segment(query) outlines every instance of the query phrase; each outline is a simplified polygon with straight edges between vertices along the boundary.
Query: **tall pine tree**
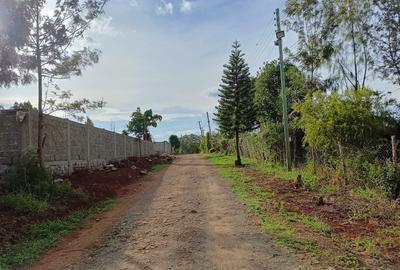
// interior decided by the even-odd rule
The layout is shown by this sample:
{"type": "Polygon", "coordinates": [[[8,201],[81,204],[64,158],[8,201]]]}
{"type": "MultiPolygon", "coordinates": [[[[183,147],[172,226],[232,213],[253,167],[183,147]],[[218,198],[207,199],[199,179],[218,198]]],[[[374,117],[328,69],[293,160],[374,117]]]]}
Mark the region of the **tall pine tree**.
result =
{"type": "Polygon", "coordinates": [[[242,165],[240,156],[239,143],[239,134],[245,132],[250,131],[255,128],[256,114],[253,104],[254,92],[251,80],[248,66],[244,59],[244,55],[240,49],[240,43],[236,40],[233,44],[231,53],[228,64],[224,65],[224,69],[219,91],[219,105],[215,108],[217,109],[216,118],[220,132],[229,138],[235,137],[236,143],[236,148],[237,160],[235,161],[235,165],[240,166],[242,165]]]}

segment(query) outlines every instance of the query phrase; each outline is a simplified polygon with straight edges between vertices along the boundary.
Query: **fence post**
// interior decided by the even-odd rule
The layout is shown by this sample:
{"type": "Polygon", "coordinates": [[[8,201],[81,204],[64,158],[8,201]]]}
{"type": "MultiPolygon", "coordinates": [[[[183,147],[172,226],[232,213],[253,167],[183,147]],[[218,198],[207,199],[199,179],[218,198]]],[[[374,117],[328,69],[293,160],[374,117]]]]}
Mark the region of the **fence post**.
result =
{"type": "Polygon", "coordinates": [[[397,148],[398,142],[396,136],[397,135],[395,135],[391,136],[392,153],[392,157],[393,167],[396,173],[397,169],[398,159],[397,152],[397,148]]]}
{"type": "Polygon", "coordinates": [[[72,173],[71,150],[71,140],[70,125],[70,121],[67,119],[66,118],[67,124],[67,155],[68,171],[68,175],[71,175],[72,173]]]}

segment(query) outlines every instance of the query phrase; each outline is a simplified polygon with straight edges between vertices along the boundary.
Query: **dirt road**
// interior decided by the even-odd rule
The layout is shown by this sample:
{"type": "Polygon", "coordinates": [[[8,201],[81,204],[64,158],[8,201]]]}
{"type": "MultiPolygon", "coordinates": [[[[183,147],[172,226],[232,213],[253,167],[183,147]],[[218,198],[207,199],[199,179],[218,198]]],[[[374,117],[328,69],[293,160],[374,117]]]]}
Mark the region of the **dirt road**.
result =
{"type": "Polygon", "coordinates": [[[250,221],[244,205],[240,203],[230,189],[226,180],[219,176],[211,163],[197,155],[188,155],[177,158],[171,166],[161,174],[149,176],[142,183],[129,187],[117,208],[107,213],[97,221],[87,221],[80,230],[66,239],[54,250],[48,253],[43,260],[32,268],[35,269],[177,269],[297,269],[299,264],[283,251],[273,245],[268,237],[260,232],[250,221]]]}

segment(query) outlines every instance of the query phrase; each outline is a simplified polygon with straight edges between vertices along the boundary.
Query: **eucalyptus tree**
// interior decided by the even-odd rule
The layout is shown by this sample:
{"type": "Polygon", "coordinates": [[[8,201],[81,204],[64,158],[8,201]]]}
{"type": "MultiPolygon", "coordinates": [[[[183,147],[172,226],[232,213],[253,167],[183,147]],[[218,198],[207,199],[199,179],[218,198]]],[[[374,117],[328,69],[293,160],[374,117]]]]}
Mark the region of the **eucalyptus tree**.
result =
{"type": "Polygon", "coordinates": [[[26,72],[22,69],[18,51],[28,43],[29,31],[29,24],[27,8],[23,1],[9,0],[0,0],[0,87],[9,87],[14,84],[31,82],[32,78],[29,73],[26,72]]]}
{"type": "Polygon", "coordinates": [[[288,16],[287,25],[298,34],[298,46],[297,50],[293,55],[293,59],[301,64],[304,69],[309,73],[309,77],[313,82],[315,72],[324,65],[330,68],[333,73],[329,79],[336,78],[348,88],[350,87],[356,89],[364,87],[369,71],[373,69],[372,40],[372,33],[374,13],[373,0],[287,0],[285,10],[288,16]]]}
{"type": "Polygon", "coordinates": [[[301,68],[307,72],[308,85],[313,89],[317,89],[317,79],[319,75],[318,70],[332,57],[334,50],[333,46],[334,32],[334,25],[326,24],[327,14],[330,14],[329,6],[325,5],[322,1],[298,0],[287,0],[285,8],[285,12],[287,15],[285,22],[289,29],[294,31],[298,37],[297,46],[294,52],[289,51],[289,56],[294,62],[299,63],[301,68]]]}
{"type": "Polygon", "coordinates": [[[73,49],[73,45],[76,46],[76,41],[81,40],[93,21],[104,12],[104,6],[108,0],[59,0],[50,3],[45,0],[21,0],[26,11],[26,18],[28,22],[29,30],[27,41],[24,46],[17,51],[21,68],[27,74],[27,78],[31,80],[33,78],[37,79],[38,93],[38,135],[37,148],[38,156],[42,165],[43,132],[43,81],[46,79],[56,80],[61,79],[68,79],[72,76],[80,76],[84,68],[98,62],[99,58],[99,50],[87,48],[82,46],[80,49],[73,49]]]}
{"type": "Polygon", "coordinates": [[[356,90],[365,86],[368,73],[373,67],[372,42],[372,32],[373,10],[372,0],[336,0],[332,1],[326,0],[326,5],[330,11],[328,14],[327,25],[335,25],[336,29],[335,46],[335,63],[339,71],[346,86],[354,88],[356,90]]]}
{"type": "Polygon", "coordinates": [[[376,15],[378,23],[377,22],[374,26],[375,33],[374,34],[376,58],[376,71],[380,73],[382,78],[389,80],[400,87],[400,1],[396,0],[375,0],[374,2],[376,9],[376,15]]]}

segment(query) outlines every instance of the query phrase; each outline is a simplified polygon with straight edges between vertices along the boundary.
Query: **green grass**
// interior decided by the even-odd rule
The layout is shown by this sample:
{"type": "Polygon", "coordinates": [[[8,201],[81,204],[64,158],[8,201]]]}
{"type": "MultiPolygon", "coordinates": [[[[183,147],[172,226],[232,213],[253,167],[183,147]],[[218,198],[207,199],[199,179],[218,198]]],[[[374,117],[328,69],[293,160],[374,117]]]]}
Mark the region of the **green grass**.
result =
{"type": "Polygon", "coordinates": [[[19,242],[15,245],[2,250],[0,248],[0,269],[10,269],[21,268],[24,266],[30,265],[34,262],[40,259],[43,254],[49,249],[54,246],[56,242],[74,230],[81,221],[86,217],[90,215],[96,215],[112,208],[117,204],[115,200],[110,199],[98,205],[87,210],[78,211],[65,218],[46,222],[30,226],[29,230],[22,236],[19,242]]]}
{"type": "Polygon", "coordinates": [[[165,169],[169,167],[171,165],[169,164],[156,164],[158,165],[154,165],[151,169],[152,172],[156,173],[160,172],[165,169]]]}
{"type": "Polygon", "coordinates": [[[384,192],[380,192],[376,189],[364,188],[359,187],[351,190],[350,189],[349,195],[354,198],[358,199],[362,199],[366,200],[371,201],[378,198],[386,198],[386,194],[382,193],[384,192]]]}
{"type": "Polygon", "coordinates": [[[48,203],[45,201],[39,200],[33,195],[29,193],[9,193],[0,196],[0,206],[3,208],[9,209],[14,211],[18,214],[35,214],[42,213],[47,211],[49,207],[48,203]]]}
{"type": "MultiPolygon", "coordinates": [[[[298,175],[302,175],[302,180],[306,188],[311,189],[315,189],[317,183],[318,178],[313,174],[311,164],[303,167],[297,168],[293,168],[288,172],[286,167],[279,164],[274,164],[260,161],[253,159],[246,158],[242,158],[242,162],[247,166],[255,170],[266,174],[276,176],[282,179],[289,181],[294,181],[298,175]]],[[[230,165],[234,164],[235,156],[218,154],[206,156],[210,159],[220,159],[226,165],[230,165]]]]}
{"type": "Polygon", "coordinates": [[[340,192],[340,187],[337,185],[330,184],[326,184],[320,187],[319,192],[323,193],[325,195],[335,194],[340,192]]]}
{"type": "MultiPolygon", "coordinates": [[[[277,243],[293,249],[309,253],[318,257],[328,258],[330,256],[328,252],[321,249],[316,241],[307,239],[298,234],[292,225],[295,221],[308,227],[313,231],[325,235],[329,234],[331,230],[328,225],[311,217],[288,211],[284,207],[284,203],[277,200],[273,194],[256,185],[250,177],[245,175],[243,171],[234,167],[233,164],[235,158],[231,156],[219,155],[207,155],[206,157],[216,165],[218,172],[230,182],[233,192],[236,193],[240,200],[245,203],[250,211],[257,214],[260,218],[261,222],[261,229],[271,235],[277,243]],[[271,214],[262,208],[266,203],[277,210],[271,214]]],[[[277,175],[283,175],[283,170],[277,167],[273,170],[269,167],[257,165],[255,161],[247,159],[242,159],[246,165],[269,173],[273,172],[277,175]]],[[[287,179],[296,174],[285,174],[287,179]]]]}

